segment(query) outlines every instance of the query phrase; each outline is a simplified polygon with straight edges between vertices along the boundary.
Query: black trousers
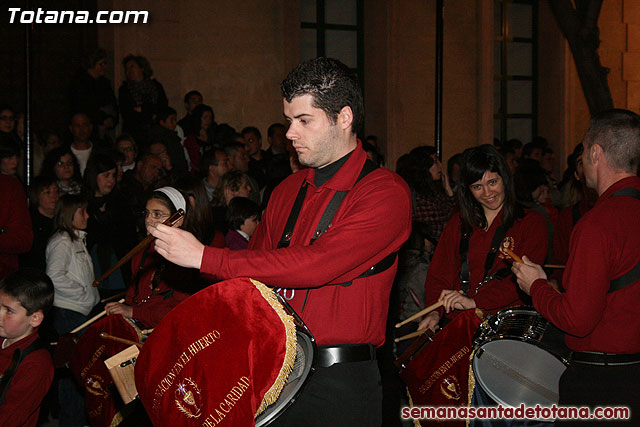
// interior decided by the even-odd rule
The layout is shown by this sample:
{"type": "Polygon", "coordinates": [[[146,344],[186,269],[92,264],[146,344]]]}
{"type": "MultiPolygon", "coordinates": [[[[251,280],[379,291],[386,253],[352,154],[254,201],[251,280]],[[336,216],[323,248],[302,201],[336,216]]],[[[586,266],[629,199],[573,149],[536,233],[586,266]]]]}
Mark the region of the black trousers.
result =
{"type": "Polygon", "coordinates": [[[376,360],[369,361],[337,364],[327,368],[318,368],[316,372],[312,374],[303,388],[297,400],[280,416],[270,426],[304,427],[319,426],[372,426],[379,427],[382,421],[381,417],[382,391],[379,369],[376,360]]]}
{"type": "Polygon", "coordinates": [[[562,375],[559,386],[559,406],[575,406],[580,407],[589,406],[592,410],[596,407],[615,406],[625,406],[631,408],[631,420],[556,420],[556,426],[587,426],[601,425],[609,427],[618,426],[640,426],[640,364],[621,366],[598,366],[579,363],[574,362],[562,375]]]}

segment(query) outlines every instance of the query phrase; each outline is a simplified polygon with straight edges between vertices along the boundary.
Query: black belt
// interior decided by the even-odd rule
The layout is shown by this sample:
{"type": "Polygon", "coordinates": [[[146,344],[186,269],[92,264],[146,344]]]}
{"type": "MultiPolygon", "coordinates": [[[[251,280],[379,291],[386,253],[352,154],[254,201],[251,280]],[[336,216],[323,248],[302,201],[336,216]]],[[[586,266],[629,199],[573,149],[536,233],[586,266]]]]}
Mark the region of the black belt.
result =
{"type": "Polygon", "coordinates": [[[594,352],[573,351],[570,358],[571,362],[575,362],[583,364],[602,366],[617,366],[639,364],[640,362],[640,353],[630,354],[618,354],[594,352]]]}
{"type": "Polygon", "coordinates": [[[326,368],[339,363],[345,363],[367,361],[376,359],[376,350],[374,346],[370,344],[345,344],[347,345],[329,346],[319,346],[317,354],[317,366],[326,368]]]}

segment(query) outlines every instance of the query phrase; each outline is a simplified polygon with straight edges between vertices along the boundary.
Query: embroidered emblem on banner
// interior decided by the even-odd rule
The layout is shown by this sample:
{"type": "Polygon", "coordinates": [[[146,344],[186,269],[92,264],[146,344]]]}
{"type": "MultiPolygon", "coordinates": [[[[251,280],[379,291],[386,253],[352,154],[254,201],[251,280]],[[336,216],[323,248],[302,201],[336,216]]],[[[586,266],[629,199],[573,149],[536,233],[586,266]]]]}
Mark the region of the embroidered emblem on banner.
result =
{"type": "Polygon", "coordinates": [[[106,399],[109,395],[109,391],[104,387],[104,381],[102,377],[98,375],[92,375],[85,380],[85,386],[87,391],[92,394],[98,396],[102,396],[106,399]]]}
{"type": "Polygon", "coordinates": [[[510,249],[508,250],[514,251],[515,247],[515,242],[513,238],[514,237],[508,236],[502,242],[499,249],[499,253],[498,255],[500,259],[506,259],[504,258],[510,259],[510,257],[505,251],[505,249],[510,249]]]}
{"type": "Polygon", "coordinates": [[[443,380],[440,385],[440,389],[443,395],[449,399],[454,400],[459,400],[461,397],[460,386],[458,381],[456,377],[452,375],[450,375],[443,380]]]}
{"type": "Polygon", "coordinates": [[[202,397],[201,392],[197,384],[190,378],[185,378],[184,382],[181,382],[177,387],[174,394],[176,399],[175,400],[176,405],[181,412],[185,414],[189,418],[197,418],[201,416],[202,397]]]}

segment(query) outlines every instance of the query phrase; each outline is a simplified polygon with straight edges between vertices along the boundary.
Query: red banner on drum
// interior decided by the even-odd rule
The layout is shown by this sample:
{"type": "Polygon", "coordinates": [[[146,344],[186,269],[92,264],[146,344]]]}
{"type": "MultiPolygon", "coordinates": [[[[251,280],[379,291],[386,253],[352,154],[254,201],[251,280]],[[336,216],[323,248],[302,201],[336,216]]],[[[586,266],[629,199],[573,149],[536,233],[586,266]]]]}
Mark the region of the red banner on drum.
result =
{"type": "MultiPolygon", "coordinates": [[[[408,389],[412,406],[445,406],[465,407],[469,404],[470,392],[469,382],[470,366],[470,359],[473,347],[472,340],[481,320],[474,310],[468,310],[459,315],[450,323],[433,337],[433,342],[427,344],[400,374],[408,389]]],[[[464,426],[466,422],[459,420],[420,420],[420,424],[424,426],[435,425],[442,427],[453,427],[464,426]]]]}

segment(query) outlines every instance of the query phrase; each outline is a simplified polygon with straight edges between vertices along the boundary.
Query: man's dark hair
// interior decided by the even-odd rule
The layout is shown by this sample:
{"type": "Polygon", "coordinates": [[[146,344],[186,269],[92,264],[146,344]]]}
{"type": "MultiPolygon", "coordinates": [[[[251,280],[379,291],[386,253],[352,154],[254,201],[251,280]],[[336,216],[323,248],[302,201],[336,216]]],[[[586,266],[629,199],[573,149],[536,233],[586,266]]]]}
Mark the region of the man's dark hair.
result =
{"type": "Polygon", "coordinates": [[[490,143],[464,150],[460,174],[460,184],[457,190],[461,216],[463,224],[466,230],[471,231],[474,225],[484,229],[488,223],[481,205],[472,194],[470,186],[477,181],[482,179],[484,173],[488,171],[496,173],[502,177],[504,187],[503,222],[507,228],[511,227],[519,213],[518,206],[516,202],[514,183],[508,166],[503,156],[490,143]]]}
{"type": "Polygon", "coordinates": [[[313,107],[318,108],[324,111],[332,124],[336,123],[339,112],[346,106],[350,107],[353,114],[352,133],[357,134],[363,128],[364,120],[364,110],[362,94],[355,74],[344,64],[336,59],[328,58],[317,58],[300,63],[283,81],[281,85],[281,92],[286,101],[290,102],[296,97],[306,95],[313,95],[313,107]]]}
{"type": "Polygon", "coordinates": [[[622,109],[611,109],[597,114],[593,116],[584,138],[584,150],[589,150],[594,143],[601,146],[607,158],[613,167],[628,173],[636,174],[640,159],[640,116],[630,111],[622,109]]]}
{"type": "Polygon", "coordinates": [[[248,198],[242,197],[234,197],[229,203],[227,213],[227,219],[230,229],[238,231],[246,219],[255,217],[259,220],[261,212],[260,206],[248,198]]]}
{"type": "Polygon", "coordinates": [[[225,144],[223,148],[226,153],[229,157],[233,157],[237,154],[238,150],[246,148],[244,146],[244,145],[238,142],[233,141],[226,144],[225,144]]]}
{"type": "Polygon", "coordinates": [[[208,176],[210,166],[217,166],[219,162],[216,154],[219,153],[226,155],[226,151],[219,149],[215,149],[206,152],[201,159],[200,165],[200,169],[203,176],[206,177],[208,176]]]}
{"type": "Polygon", "coordinates": [[[26,309],[27,315],[31,315],[40,310],[44,315],[50,310],[53,305],[54,295],[54,287],[50,278],[43,272],[37,269],[31,268],[24,268],[9,275],[0,281],[0,291],[19,301],[22,306],[26,309]]]}
{"type": "Polygon", "coordinates": [[[89,69],[93,68],[96,64],[102,60],[107,58],[107,51],[101,48],[97,48],[85,56],[84,60],[83,65],[85,69],[89,69]]]}
{"type": "Polygon", "coordinates": [[[157,112],[156,114],[156,118],[158,122],[162,121],[166,121],[170,115],[174,115],[178,116],[176,110],[168,106],[164,107],[160,107],[157,112]]]}
{"type": "Polygon", "coordinates": [[[244,137],[245,134],[252,133],[259,139],[263,139],[262,138],[260,131],[257,128],[252,126],[249,126],[242,129],[241,133],[244,137]]]}
{"type": "Polygon", "coordinates": [[[537,141],[533,141],[528,143],[523,146],[522,155],[523,158],[527,158],[532,154],[534,150],[539,149],[543,155],[545,147],[541,142],[537,141]]]}
{"type": "Polygon", "coordinates": [[[522,203],[535,203],[532,193],[539,187],[548,184],[545,171],[540,164],[532,159],[523,159],[516,170],[514,177],[514,182],[517,200],[522,203]]]}
{"type": "Polygon", "coordinates": [[[190,90],[192,91],[187,92],[184,97],[184,103],[188,103],[190,98],[193,96],[198,96],[202,97],[202,95],[199,91],[195,90],[190,90]]]}
{"type": "Polygon", "coordinates": [[[280,128],[285,128],[286,130],[286,126],[281,123],[273,123],[273,124],[269,126],[267,135],[268,135],[269,138],[273,137],[274,133],[275,133],[275,129],[280,128]]]}

